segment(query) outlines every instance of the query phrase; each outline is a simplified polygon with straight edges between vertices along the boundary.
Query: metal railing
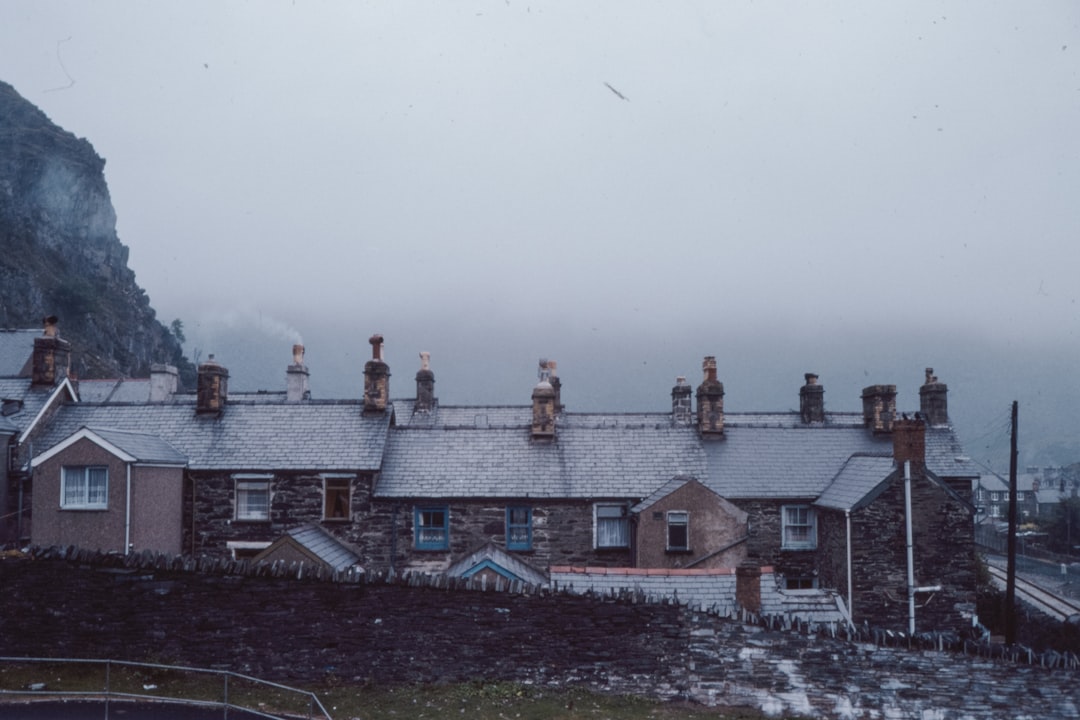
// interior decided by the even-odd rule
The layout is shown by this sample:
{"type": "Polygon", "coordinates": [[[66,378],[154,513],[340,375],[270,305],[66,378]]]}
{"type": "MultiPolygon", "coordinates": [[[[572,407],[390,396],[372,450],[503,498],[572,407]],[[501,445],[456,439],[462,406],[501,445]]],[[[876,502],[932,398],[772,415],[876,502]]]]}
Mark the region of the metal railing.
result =
{"type": "MultiPolygon", "coordinates": [[[[230,671],[143,662],[77,658],[0,657],[0,663],[23,666],[56,666],[73,673],[75,669],[89,666],[102,669],[104,677],[80,677],[69,682],[71,689],[64,689],[64,678],[57,678],[58,687],[50,688],[48,682],[30,683],[21,688],[7,688],[0,685],[0,696],[75,697],[102,701],[107,719],[110,700],[115,699],[176,703],[207,708],[221,708],[223,719],[228,720],[230,710],[273,720],[288,720],[298,718],[333,720],[315,693],[230,671]],[[191,685],[192,677],[217,676],[221,681],[220,696],[215,698],[197,697],[207,691],[206,683],[191,685]],[[74,687],[95,681],[101,683],[100,687],[74,687]],[[164,694],[171,684],[174,694],[164,694]],[[125,674],[114,670],[135,670],[125,674]],[[193,696],[184,697],[185,690],[193,696]]],[[[56,667],[50,667],[49,678],[56,674],[56,667]]]]}

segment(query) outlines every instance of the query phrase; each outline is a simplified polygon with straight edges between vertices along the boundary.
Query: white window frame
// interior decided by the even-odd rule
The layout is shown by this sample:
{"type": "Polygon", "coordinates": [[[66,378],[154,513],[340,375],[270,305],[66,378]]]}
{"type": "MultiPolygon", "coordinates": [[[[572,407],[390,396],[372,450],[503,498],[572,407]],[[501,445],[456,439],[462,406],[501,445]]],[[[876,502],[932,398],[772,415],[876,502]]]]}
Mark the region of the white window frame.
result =
{"type": "Polygon", "coordinates": [[[270,516],[272,500],[271,483],[272,475],[235,475],[234,480],[234,519],[239,522],[265,522],[270,520],[270,516]],[[257,512],[246,508],[242,509],[242,493],[245,498],[247,493],[261,490],[265,490],[265,509],[257,512]]]}
{"type": "Polygon", "coordinates": [[[628,507],[626,503],[610,502],[612,503],[594,503],[594,549],[628,549],[630,544],[629,519],[628,507]],[[610,525],[620,528],[613,534],[606,528],[610,525]],[[619,521],[617,526],[614,521],[619,521]]]}
{"type": "Polygon", "coordinates": [[[60,505],[61,509],[82,509],[101,510],[108,509],[108,498],[109,490],[108,467],[99,465],[75,465],[71,466],[63,466],[61,472],[60,505]],[[94,479],[95,487],[91,488],[91,480],[94,475],[99,475],[94,479]]]}
{"type": "Polygon", "coordinates": [[[782,549],[789,550],[808,550],[817,548],[816,525],[816,517],[813,507],[807,504],[781,506],[782,544],[782,549]],[[793,539],[788,535],[803,534],[789,531],[798,531],[805,528],[805,536],[793,539]],[[798,517],[792,520],[791,513],[805,513],[805,519],[798,517]]]}
{"type": "Polygon", "coordinates": [[[666,549],[673,552],[690,551],[690,542],[689,511],[683,510],[673,510],[667,512],[665,534],[666,549]],[[680,546],[671,544],[671,527],[680,525],[684,528],[685,538],[685,544],[680,546]]]}

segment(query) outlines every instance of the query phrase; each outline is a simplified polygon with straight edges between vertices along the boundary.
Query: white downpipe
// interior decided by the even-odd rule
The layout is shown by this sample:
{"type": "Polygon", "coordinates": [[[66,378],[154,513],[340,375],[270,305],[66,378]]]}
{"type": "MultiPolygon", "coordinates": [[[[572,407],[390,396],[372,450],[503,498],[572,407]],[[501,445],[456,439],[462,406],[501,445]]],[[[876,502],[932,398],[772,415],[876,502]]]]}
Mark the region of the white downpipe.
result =
{"type": "Polygon", "coordinates": [[[846,523],[846,542],[847,564],[847,598],[849,622],[854,625],[853,596],[852,544],[851,521],[850,509],[845,511],[846,523]]]}
{"type": "Polygon", "coordinates": [[[131,544],[131,507],[132,509],[131,463],[126,463],[126,499],[125,524],[124,555],[129,555],[131,544]]]}
{"type": "Polygon", "coordinates": [[[909,634],[915,634],[915,591],[913,551],[912,509],[911,492],[911,470],[910,461],[905,461],[904,466],[905,497],[906,535],[907,561],[907,586],[908,594],[909,634]]]}

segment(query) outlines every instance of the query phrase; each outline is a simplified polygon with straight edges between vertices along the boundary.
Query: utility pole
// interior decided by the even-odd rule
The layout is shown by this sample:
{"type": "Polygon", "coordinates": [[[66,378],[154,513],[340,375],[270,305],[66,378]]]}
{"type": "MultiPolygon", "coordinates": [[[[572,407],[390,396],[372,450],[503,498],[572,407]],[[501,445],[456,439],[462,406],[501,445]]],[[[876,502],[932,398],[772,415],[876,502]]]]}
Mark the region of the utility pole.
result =
{"type": "Polygon", "coordinates": [[[1015,601],[1016,567],[1017,511],[1017,452],[1018,401],[1012,403],[1011,422],[1010,469],[1009,478],[1009,504],[1007,558],[1007,576],[1005,618],[1005,641],[1008,646],[1016,643],[1016,616],[1015,601]]]}

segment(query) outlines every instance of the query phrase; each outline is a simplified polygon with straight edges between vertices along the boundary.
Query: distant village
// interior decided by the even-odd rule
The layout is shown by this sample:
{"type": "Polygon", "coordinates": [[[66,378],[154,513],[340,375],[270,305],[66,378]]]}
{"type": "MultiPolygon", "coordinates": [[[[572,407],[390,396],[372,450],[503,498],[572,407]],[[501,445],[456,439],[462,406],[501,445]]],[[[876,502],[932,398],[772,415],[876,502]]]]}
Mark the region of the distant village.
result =
{"type": "MultiPolygon", "coordinates": [[[[504,406],[442,406],[436,395],[436,362],[422,351],[414,368],[393,368],[412,377],[392,390],[381,335],[371,336],[372,357],[362,366],[363,397],[312,398],[302,345],[284,356],[281,392],[230,393],[228,369],[211,356],[198,366],[197,388],[181,389],[176,367],[155,364],[148,378],[101,380],[76,379],[70,371],[72,350],[53,317],[41,329],[0,331],[0,439],[8,450],[0,475],[0,536],[7,545],[76,546],[123,554],[146,551],[252,562],[302,562],[339,571],[413,571],[583,589],[636,588],[685,600],[882,627],[936,629],[970,626],[975,618],[975,524],[1000,520],[1007,487],[967,457],[948,418],[948,387],[926,368],[918,408],[897,409],[895,384],[876,384],[839,403],[855,410],[833,410],[817,373],[792,384],[799,412],[764,413],[725,408],[723,383],[714,357],[704,357],[696,384],[681,376],[656,394],[670,397],[670,405],[653,413],[581,413],[564,404],[563,378],[555,359],[540,359],[535,380],[504,406]]],[[[1074,490],[1052,472],[1033,469],[1020,494],[1024,517],[1036,517],[1074,490]]]]}

